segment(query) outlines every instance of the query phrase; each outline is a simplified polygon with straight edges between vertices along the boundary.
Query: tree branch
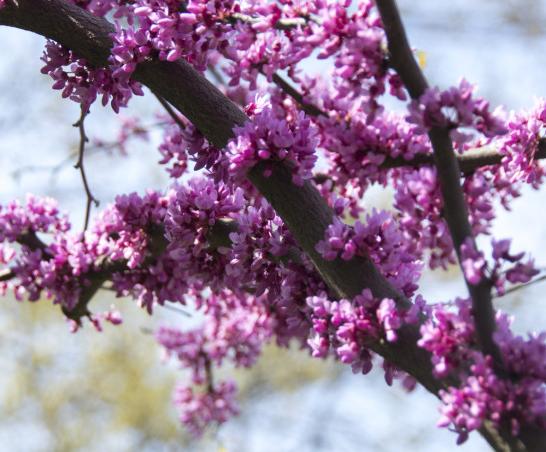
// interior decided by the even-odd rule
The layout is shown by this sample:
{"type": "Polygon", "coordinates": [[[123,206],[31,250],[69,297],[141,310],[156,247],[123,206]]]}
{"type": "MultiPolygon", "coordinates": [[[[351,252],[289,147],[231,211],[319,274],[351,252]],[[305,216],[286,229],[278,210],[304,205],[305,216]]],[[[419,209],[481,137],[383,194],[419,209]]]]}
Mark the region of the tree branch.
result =
{"type": "MultiPolygon", "coordinates": [[[[474,241],[472,234],[467,205],[460,182],[461,169],[457,160],[447,128],[433,127],[428,134],[432,145],[435,165],[437,169],[444,205],[444,215],[450,231],[456,253],[461,263],[461,247],[467,239],[474,241]]],[[[428,88],[428,84],[419,66],[413,56],[396,4],[394,0],[378,0],[377,5],[380,12],[387,36],[391,63],[400,76],[413,99],[419,99],[428,88]]],[[[497,371],[501,373],[504,367],[501,355],[493,339],[493,335],[495,328],[495,317],[492,303],[491,288],[490,282],[484,278],[477,284],[472,284],[465,278],[473,303],[473,313],[479,342],[484,353],[493,357],[497,371]]]]}
{"type": "MultiPolygon", "coordinates": [[[[261,167],[255,167],[248,175],[253,184],[262,192],[283,219],[302,248],[311,258],[319,272],[337,296],[351,299],[365,288],[370,288],[377,297],[396,299],[401,306],[409,307],[409,301],[395,290],[379,272],[369,259],[359,258],[349,262],[339,259],[335,261],[324,261],[315,249],[316,243],[324,238],[324,231],[333,222],[333,213],[314,186],[308,181],[301,188],[292,184],[290,169],[278,164],[270,177],[264,177],[261,167]]],[[[173,62],[150,60],[138,65],[133,78],[144,84],[179,110],[217,147],[222,148],[233,135],[233,127],[244,123],[248,118],[239,108],[185,61],[173,62]]],[[[112,44],[110,35],[114,30],[112,25],[103,19],[92,16],[82,9],[61,0],[20,0],[17,6],[9,5],[0,10],[0,24],[13,26],[35,32],[54,40],[71,49],[95,66],[106,66],[110,48],[112,44]]],[[[433,377],[429,353],[415,345],[420,333],[416,326],[408,326],[401,333],[401,338],[397,343],[375,344],[372,348],[412,375],[432,392],[436,393],[443,385],[433,377]]]]}
{"type": "MultiPolygon", "coordinates": [[[[455,155],[459,165],[461,173],[465,176],[471,175],[478,169],[485,166],[496,165],[500,164],[504,156],[494,149],[480,148],[469,150],[461,155],[455,155]]],[[[273,82],[286,94],[293,98],[300,106],[303,111],[307,114],[314,117],[323,116],[327,117],[327,113],[315,105],[305,101],[303,95],[278,73],[274,73],[272,77],[273,82]]],[[[434,165],[434,158],[433,154],[418,154],[409,160],[402,157],[386,157],[380,168],[385,170],[403,167],[412,167],[416,168],[428,165],[434,165]]],[[[535,159],[546,159],[546,139],[540,139],[537,151],[535,155],[535,159]]]]}
{"type": "Polygon", "coordinates": [[[174,110],[168,102],[160,96],[159,95],[155,95],[160,104],[161,104],[166,111],[174,122],[178,125],[181,130],[183,130],[186,128],[184,124],[180,118],[177,112],[174,111],[174,110]]]}

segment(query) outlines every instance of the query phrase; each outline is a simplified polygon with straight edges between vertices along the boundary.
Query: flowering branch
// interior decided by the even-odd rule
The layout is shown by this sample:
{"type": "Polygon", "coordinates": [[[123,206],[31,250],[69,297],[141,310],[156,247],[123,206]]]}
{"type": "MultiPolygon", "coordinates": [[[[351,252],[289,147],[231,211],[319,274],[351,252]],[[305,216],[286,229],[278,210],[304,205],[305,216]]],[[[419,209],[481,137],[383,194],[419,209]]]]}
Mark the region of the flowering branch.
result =
{"type": "MultiPolygon", "coordinates": [[[[256,164],[247,174],[248,178],[270,203],[282,219],[296,241],[310,258],[318,271],[337,297],[351,300],[369,288],[375,298],[388,299],[403,310],[410,306],[409,300],[391,285],[367,255],[359,255],[347,260],[340,259],[324,260],[316,249],[316,244],[324,239],[326,229],[338,219],[311,182],[303,182],[301,186],[294,185],[292,168],[275,161],[264,168],[264,164],[256,164]],[[264,169],[268,169],[268,176],[264,176],[264,169]]],[[[241,110],[185,61],[171,62],[147,56],[137,64],[132,76],[134,80],[141,82],[180,111],[211,143],[220,149],[234,136],[233,128],[244,124],[248,119],[241,110]]],[[[61,0],[20,0],[17,5],[9,4],[0,11],[0,23],[36,32],[58,42],[98,68],[107,66],[112,44],[111,34],[114,30],[111,24],[61,0]]],[[[396,333],[398,340],[388,341],[381,337],[370,338],[369,348],[384,357],[393,365],[408,372],[434,394],[457,383],[450,379],[437,378],[433,373],[430,352],[416,345],[421,337],[418,324],[404,324],[396,333]]],[[[539,431],[534,438],[522,430],[521,441],[514,439],[509,428],[495,426],[488,420],[479,429],[496,450],[505,450],[508,444],[515,449],[531,449],[545,434],[539,431]]],[[[387,305],[381,322],[389,326],[391,334],[397,328],[396,319],[388,317],[392,310],[387,305]]],[[[91,285],[93,289],[102,285],[102,268],[91,285]]],[[[82,302],[81,310],[84,314],[86,305],[82,302]]]]}
{"type": "MultiPolygon", "coordinates": [[[[501,164],[504,156],[494,149],[478,149],[470,150],[461,155],[456,156],[461,173],[466,176],[471,175],[478,169],[486,166],[497,165],[501,164]]],[[[396,158],[389,158],[380,166],[386,169],[402,167],[418,167],[426,165],[434,165],[434,160],[433,155],[419,154],[410,160],[406,160],[400,157],[396,158]]],[[[546,140],[541,139],[538,144],[538,148],[534,159],[546,159],[546,140]]]]}
{"type": "MultiPolygon", "coordinates": [[[[266,178],[260,165],[255,166],[248,174],[249,179],[269,201],[288,226],[298,243],[309,256],[326,282],[339,297],[352,298],[361,293],[364,288],[370,288],[376,297],[396,299],[401,306],[409,306],[409,301],[391,286],[368,258],[356,257],[350,261],[339,260],[325,261],[314,247],[324,236],[324,231],[333,221],[333,213],[318,191],[310,182],[305,182],[302,187],[293,185],[291,170],[280,164],[274,164],[272,175],[266,178]]],[[[222,148],[233,135],[233,127],[244,123],[248,118],[239,108],[185,61],[171,62],[150,59],[137,66],[133,76],[182,112],[215,146],[222,148]]],[[[69,48],[74,49],[90,63],[99,67],[106,65],[112,43],[110,35],[114,30],[111,24],[61,0],[21,0],[17,6],[9,5],[0,11],[0,23],[36,32],[56,41],[69,48]]],[[[418,327],[409,326],[400,333],[401,341],[387,344],[378,343],[372,348],[395,364],[411,373],[429,390],[436,393],[442,385],[432,375],[429,354],[415,345],[419,337],[418,327]]]]}
{"type": "MultiPolygon", "coordinates": [[[[485,148],[485,149],[478,148],[466,151],[461,155],[456,155],[461,173],[466,176],[472,175],[479,168],[492,165],[500,165],[505,156],[494,149],[485,148]]],[[[278,73],[274,73],[272,77],[273,82],[286,94],[293,98],[300,106],[303,111],[307,114],[314,117],[321,116],[327,116],[327,113],[315,105],[305,100],[303,95],[278,73]]],[[[412,167],[416,168],[428,165],[434,165],[434,156],[431,154],[418,154],[409,160],[403,157],[393,157],[387,156],[383,162],[379,167],[382,169],[389,169],[405,167],[412,167]]],[[[540,138],[537,151],[534,156],[535,159],[546,159],[546,140],[540,138]]]]}
{"type": "MultiPolygon", "coordinates": [[[[473,241],[472,231],[469,219],[468,209],[460,182],[461,170],[453,149],[453,145],[447,128],[435,126],[429,130],[429,137],[433,148],[434,160],[438,173],[444,205],[444,215],[449,228],[456,252],[461,263],[461,248],[467,240],[473,241]]],[[[381,15],[387,36],[390,55],[390,62],[397,71],[413,99],[419,99],[428,88],[428,84],[419,66],[413,56],[396,4],[394,0],[378,0],[377,5],[381,15]]],[[[493,335],[495,328],[495,317],[491,293],[491,284],[486,278],[482,278],[480,282],[474,284],[465,279],[473,301],[473,310],[478,338],[483,351],[493,357],[497,370],[502,372],[503,366],[502,359],[498,348],[493,339],[493,335]]]]}
{"type": "Polygon", "coordinates": [[[289,83],[280,75],[277,73],[273,73],[272,78],[273,82],[285,93],[291,97],[301,106],[302,110],[306,113],[311,116],[327,116],[326,112],[325,112],[315,105],[308,102],[304,100],[303,95],[289,83]]]}

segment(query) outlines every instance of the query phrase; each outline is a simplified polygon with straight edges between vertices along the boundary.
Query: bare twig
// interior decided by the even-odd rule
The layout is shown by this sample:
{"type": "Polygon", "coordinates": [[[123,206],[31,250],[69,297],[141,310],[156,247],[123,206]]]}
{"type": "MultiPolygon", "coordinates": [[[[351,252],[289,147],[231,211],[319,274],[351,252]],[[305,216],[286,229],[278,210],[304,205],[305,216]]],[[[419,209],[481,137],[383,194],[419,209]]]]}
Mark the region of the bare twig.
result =
{"type": "MultiPolygon", "coordinates": [[[[71,163],[79,154],[79,147],[57,163],[52,165],[27,165],[19,167],[11,173],[11,177],[17,180],[24,174],[34,172],[42,171],[51,173],[51,177],[54,178],[57,174],[71,163]]],[[[105,150],[104,151],[110,152],[116,149],[121,149],[119,141],[116,140],[112,141],[101,141],[94,144],[85,146],[85,153],[87,157],[90,154],[105,150]]],[[[140,127],[140,130],[132,130],[130,136],[133,137],[138,137],[142,130],[146,130],[157,127],[163,127],[170,123],[166,121],[160,121],[145,125],[140,127]]]]}
{"type": "Polygon", "coordinates": [[[99,202],[92,194],[88,183],[84,165],[84,161],[85,145],[88,140],[85,131],[84,122],[88,112],[83,106],[81,109],[81,114],[79,120],[72,126],[79,128],[80,142],[78,152],[78,159],[74,167],[74,168],[79,169],[87,198],[84,223],[84,231],[88,228],[89,221],[92,202],[98,207],[99,202]]]}
{"type": "Polygon", "coordinates": [[[192,317],[192,314],[181,308],[180,307],[166,304],[160,306],[163,307],[163,308],[177,313],[180,314],[181,314],[186,317],[192,317]]]}
{"type": "Polygon", "coordinates": [[[181,130],[185,130],[186,127],[180,118],[179,114],[175,111],[171,105],[162,97],[161,96],[154,93],[154,94],[160,103],[164,108],[175,123],[179,126],[181,130]]]}
{"type": "Polygon", "coordinates": [[[502,296],[513,293],[520,290],[536,284],[541,282],[546,281],[546,274],[545,274],[526,283],[521,284],[511,287],[506,290],[505,290],[503,294],[496,297],[494,298],[499,298],[502,296]]]}
{"type": "Polygon", "coordinates": [[[222,75],[214,65],[210,64],[208,66],[208,70],[218,84],[222,86],[226,86],[226,83],[222,75]]]}

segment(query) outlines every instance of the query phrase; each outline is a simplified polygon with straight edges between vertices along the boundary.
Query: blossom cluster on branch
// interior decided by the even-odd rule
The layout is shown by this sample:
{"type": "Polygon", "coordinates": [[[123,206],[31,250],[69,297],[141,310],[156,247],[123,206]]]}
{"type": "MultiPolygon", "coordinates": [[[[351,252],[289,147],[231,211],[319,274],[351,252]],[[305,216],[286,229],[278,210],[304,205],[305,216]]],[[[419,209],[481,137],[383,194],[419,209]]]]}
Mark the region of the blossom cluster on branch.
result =
{"type": "MultiPolygon", "coordinates": [[[[546,334],[513,335],[508,317],[498,311],[492,320],[503,369],[481,348],[476,311],[467,295],[447,303],[426,302],[418,293],[420,275],[426,267],[446,269],[458,259],[469,287],[484,285],[502,295],[511,285],[530,283],[538,273],[531,258],[510,251],[510,240],[492,240],[491,258],[477,248],[475,237],[490,236],[498,204],[507,210],[526,184],[538,189],[545,174],[537,156],[546,123],[546,102],[540,101],[531,111],[506,114],[475,94],[475,88],[465,80],[446,90],[431,87],[412,100],[392,62],[382,18],[374,1],[318,0],[236,2],[225,0],[70,0],[73,5],[115,21],[111,53],[105,67],[94,67],[76,51],[49,40],[45,47],[42,72],[53,78],[54,88],[89,112],[97,98],[117,112],[135,95],[143,94],[141,85],[132,79],[139,64],[154,61],[173,63],[184,60],[202,74],[214,73],[226,98],[240,102],[249,121],[233,125],[232,139],[222,148],[187,118],[168,108],[159,160],[174,181],[169,191],[119,195],[84,232],[75,232],[53,199],[29,196],[25,204],[14,201],[0,207],[0,295],[12,290],[18,300],[48,298],[59,304],[75,331],[87,317],[99,331],[103,322],[122,323],[117,312],[93,313],[89,302],[98,290],[106,285],[120,297],[129,295],[151,314],[157,306],[172,303],[189,306],[204,315],[200,327],[162,327],[154,334],[159,344],[190,373],[193,386],[181,385],[174,392],[182,423],[197,437],[211,424],[220,424],[239,412],[234,382],[216,379],[216,372],[226,361],[243,368],[252,366],[269,340],[286,347],[294,340],[317,359],[332,355],[358,373],[369,373],[375,359],[381,359],[388,385],[397,377],[408,390],[416,386],[416,377],[381,354],[412,336],[415,349],[426,352],[442,403],[440,424],[458,432],[460,442],[489,422],[517,437],[525,426],[546,430],[546,334]],[[287,168],[296,189],[315,188],[329,208],[330,222],[321,229],[323,237],[305,250],[285,221],[246,176],[255,171],[267,181],[279,165],[287,168]],[[433,163],[438,157],[427,134],[438,129],[446,131],[461,158],[484,149],[498,149],[499,162],[458,174],[472,234],[458,245],[449,229],[439,173],[433,163]],[[317,258],[343,266],[355,261],[366,262],[393,296],[379,295],[367,287],[348,296],[315,267],[317,258]],[[394,189],[391,211],[369,210],[363,198],[373,184],[394,189]],[[302,74],[302,63],[313,56],[331,61],[329,76],[302,74]],[[395,113],[385,108],[387,96],[403,103],[404,111],[395,113]]],[[[124,122],[118,145],[123,150],[129,135],[146,135],[146,128],[131,120],[124,122]]],[[[10,1],[0,0],[0,8],[10,7],[10,1]]]]}

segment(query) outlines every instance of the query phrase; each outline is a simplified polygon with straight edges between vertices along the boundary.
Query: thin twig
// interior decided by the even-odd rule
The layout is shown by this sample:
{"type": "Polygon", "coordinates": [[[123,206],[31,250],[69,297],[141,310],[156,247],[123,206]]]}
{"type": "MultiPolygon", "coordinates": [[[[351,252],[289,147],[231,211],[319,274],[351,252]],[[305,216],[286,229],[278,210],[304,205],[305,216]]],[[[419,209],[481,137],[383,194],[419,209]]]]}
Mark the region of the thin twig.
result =
{"type": "Polygon", "coordinates": [[[513,293],[521,289],[523,289],[541,282],[546,281],[546,274],[537,278],[526,283],[525,283],[508,288],[510,289],[505,290],[503,294],[496,297],[494,298],[499,298],[506,295],[513,293]]]}
{"type": "Polygon", "coordinates": [[[165,304],[160,306],[166,309],[183,315],[187,317],[192,317],[192,314],[184,310],[179,307],[165,304]]]}
{"type": "Polygon", "coordinates": [[[311,116],[327,116],[326,112],[322,111],[319,107],[305,101],[302,94],[289,84],[282,76],[275,72],[272,77],[273,82],[284,92],[290,96],[299,103],[304,111],[311,116]]]}
{"type": "Polygon", "coordinates": [[[73,168],[79,169],[87,198],[84,225],[84,231],[87,229],[89,222],[91,207],[93,202],[97,208],[99,202],[92,194],[88,183],[84,165],[84,161],[85,145],[88,140],[85,131],[84,122],[88,112],[82,105],[80,119],[72,126],[79,128],[80,142],[78,152],[78,159],[73,168]]]}
{"type": "MultiPolygon", "coordinates": [[[[22,166],[11,172],[11,177],[18,181],[25,173],[43,171],[51,173],[51,177],[53,178],[76,158],[77,158],[79,153],[78,149],[75,149],[74,151],[54,165],[28,165],[22,166]]],[[[119,141],[111,141],[99,142],[89,146],[88,144],[85,149],[86,156],[89,156],[89,154],[104,150],[110,152],[120,147],[119,141]]],[[[142,131],[157,127],[163,127],[170,123],[167,121],[159,121],[147,125],[141,126],[142,131]]],[[[131,138],[138,136],[138,132],[134,130],[130,133],[131,138]]]]}
{"type": "Polygon", "coordinates": [[[154,330],[150,328],[141,326],[143,327],[140,327],[140,330],[143,334],[148,335],[152,335],[154,334],[154,330]]]}
{"type": "Polygon", "coordinates": [[[155,96],[173,120],[180,128],[181,130],[185,130],[186,126],[184,124],[181,120],[179,115],[167,101],[162,97],[154,93],[155,96]]]}
{"type": "MultiPolygon", "coordinates": [[[[448,226],[459,261],[461,263],[461,246],[468,240],[474,241],[469,220],[468,209],[460,181],[461,170],[447,128],[434,127],[429,130],[429,136],[433,150],[434,160],[437,170],[444,206],[444,216],[448,226]]],[[[377,0],[377,4],[386,33],[391,64],[398,73],[413,99],[419,99],[428,88],[428,83],[421,69],[415,59],[407,38],[395,0],[377,0]]],[[[483,352],[488,355],[492,356],[496,370],[499,374],[503,374],[504,365],[499,349],[493,339],[493,334],[495,330],[495,314],[492,302],[491,283],[487,278],[483,278],[478,284],[472,284],[464,277],[472,300],[474,321],[476,325],[477,338],[483,352]]]]}
{"type": "Polygon", "coordinates": [[[221,86],[226,86],[226,83],[222,75],[214,65],[210,64],[209,63],[208,68],[208,69],[211,74],[218,84],[223,85],[221,86]]]}
{"type": "MultiPolygon", "coordinates": [[[[273,25],[274,28],[280,30],[287,30],[307,25],[309,21],[317,22],[318,19],[315,19],[308,16],[304,16],[302,17],[278,19],[273,25]]],[[[261,22],[262,19],[253,17],[249,15],[238,13],[234,13],[225,18],[229,23],[243,22],[249,24],[253,24],[261,22]]]]}
{"type": "Polygon", "coordinates": [[[201,353],[205,362],[205,369],[206,377],[207,391],[211,394],[215,393],[214,388],[214,381],[213,377],[212,366],[210,358],[208,357],[206,353],[203,352],[201,353]]]}

